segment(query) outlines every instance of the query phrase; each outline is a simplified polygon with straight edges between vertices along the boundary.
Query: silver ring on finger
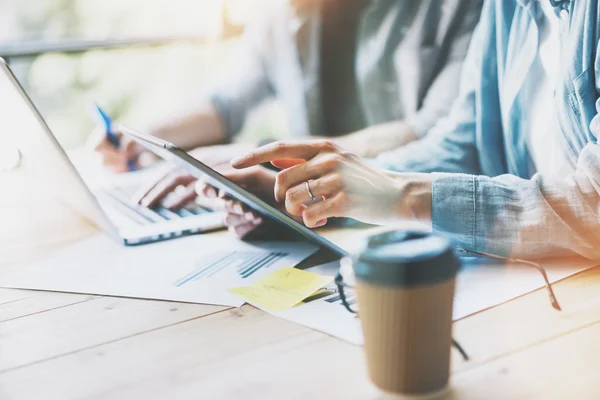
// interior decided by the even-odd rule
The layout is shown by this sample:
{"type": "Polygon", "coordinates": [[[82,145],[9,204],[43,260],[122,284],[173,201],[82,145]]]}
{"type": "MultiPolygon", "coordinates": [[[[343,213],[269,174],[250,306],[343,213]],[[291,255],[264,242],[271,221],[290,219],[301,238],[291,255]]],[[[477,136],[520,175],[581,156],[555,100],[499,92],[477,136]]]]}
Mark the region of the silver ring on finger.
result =
{"type": "Polygon", "coordinates": [[[314,202],[315,198],[310,188],[309,181],[306,181],[305,184],[307,192],[310,198],[311,198],[314,202]]]}

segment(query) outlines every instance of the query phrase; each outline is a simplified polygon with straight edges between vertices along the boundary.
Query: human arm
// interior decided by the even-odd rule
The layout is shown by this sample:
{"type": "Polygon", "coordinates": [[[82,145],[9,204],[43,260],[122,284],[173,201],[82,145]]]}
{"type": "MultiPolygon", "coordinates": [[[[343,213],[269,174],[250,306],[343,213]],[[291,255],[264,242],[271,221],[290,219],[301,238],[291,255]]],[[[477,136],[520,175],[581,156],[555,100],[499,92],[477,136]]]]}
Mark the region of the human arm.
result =
{"type": "MultiPolygon", "coordinates": [[[[597,114],[584,134],[591,139],[580,153],[576,168],[572,174],[561,179],[538,174],[530,179],[523,179],[513,175],[502,175],[502,169],[494,170],[494,165],[502,165],[504,154],[501,143],[486,142],[487,147],[499,149],[494,156],[479,159],[474,143],[476,130],[486,129],[481,136],[502,138],[491,131],[500,129],[499,112],[490,110],[500,106],[495,102],[499,95],[496,87],[490,83],[498,79],[490,75],[484,82],[477,70],[491,74],[496,70],[483,62],[491,57],[483,57],[483,47],[493,47],[493,33],[480,32],[479,40],[474,40],[463,75],[461,95],[455,104],[449,117],[436,126],[428,137],[377,159],[380,164],[401,171],[421,171],[432,172],[432,230],[450,235],[459,246],[472,250],[524,258],[534,258],[577,254],[592,259],[600,259],[599,211],[600,207],[600,152],[596,143],[600,130],[597,114]],[[487,176],[481,176],[480,165],[486,164],[487,176]],[[477,109],[481,123],[476,125],[473,117],[477,109]]],[[[599,95],[600,89],[596,87],[596,99],[599,95]]],[[[600,105],[596,103],[597,113],[600,109],[600,105]]],[[[578,136],[582,132],[570,132],[578,136]]],[[[596,75],[599,69],[596,60],[596,75]]],[[[484,16],[494,15],[491,11],[484,16]]]]}
{"type": "MultiPolygon", "coordinates": [[[[430,82],[425,82],[425,92],[422,102],[416,112],[406,118],[405,123],[417,138],[421,138],[428,134],[430,129],[442,118],[448,115],[451,107],[459,92],[459,86],[462,71],[475,28],[480,18],[483,0],[461,0],[457,6],[459,10],[447,29],[446,39],[450,44],[441,47],[446,53],[443,58],[444,64],[430,82]]],[[[429,28],[434,31],[442,28],[437,26],[429,28]]],[[[394,149],[391,145],[388,149],[394,149]]]]}
{"type": "Polygon", "coordinates": [[[357,156],[347,152],[331,141],[323,140],[310,140],[312,141],[276,142],[262,147],[232,161],[233,168],[252,168],[268,161],[277,166],[287,166],[276,177],[273,188],[274,199],[278,204],[283,205],[288,213],[302,219],[306,226],[311,228],[322,226],[330,217],[350,217],[367,223],[388,224],[408,219],[426,222],[430,220],[430,182],[428,174],[402,174],[388,171],[368,165],[357,156]],[[288,160],[296,160],[291,167],[288,160]]]}
{"type": "Polygon", "coordinates": [[[411,115],[405,120],[393,121],[372,126],[362,130],[342,136],[333,138],[327,138],[348,151],[362,157],[371,158],[383,153],[403,146],[426,135],[431,127],[440,119],[448,114],[453,100],[457,97],[462,66],[466,55],[473,31],[480,15],[482,0],[461,0],[460,8],[465,11],[458,12],[448,26],[445,40],[449,43],[440,45],[446,53],[443,57],[444,65],[436,69],[436,73],[430,82],[423,82],[427,89],[422,103],[416,113],[411,115]]]}
{"type": "MultiPolygon", "coordinates": [[[[177,116],[157,122],[149,129],[149,133],[168,141],[186,150],[194,149],[200,147],[230,143],[232,138],[242,127],[249,112],[263,101],[274,94],[267,66],[270,62],[272,47],[270,47],[273,21],[280,9],[276,8],[272,12],[266,13],[248,26],[241,40],[237,43],[232,59],[228,61],[220,77],[206,88],[199,102],[177,116]]],[[[104,134],[96,135],[93,141],[96,149],[104,159],[104,164],[117,172],[127,171],[127,161],[135,161],[146,149],[134,143],[125,147],[129,139],[122,137],[123,145],[116,149],[104,140],[104,134]]],[[[214,155],[216,149],[227,156],[224,147],[203,152],[198,152],[197,156],[214,155]]]]}
{"type": "Polygon", "coordinates": [[[361,157],[371,158],[391,149],[403,146],[412,141],[419,138],[406,123],[402,121],[393,121],[391,122],[375,125],[349,134],[334,138],[328,138],[333,142],[344,149],[361,157]]]}
{"type": "Polygon", "coordinates": [[[494,18],[493,2],[487,2],[480,23],[475,29],[461,72],[459,91],[447,115],[439,119],[433,127],[419,140],[409,143],[405,146],[379,154],[373,161],[374,164],[389,170],[401,172],[450,172],[474,174],[482,173],[480,163],[487,161],[479,159],[476,145],[477,121],[481,121],[490,134],[496,134],[501,128],[501,122],[496,111],[499,107],[497,88],[489,83],[494,82],[495,60],[484,55],[493,41],[494,32],[488,29],[494,18]],[[486,93],[486,110],[482,110],[482,102],[481,93],[486,93]],[[485,80],[483,76],[484,70],[486,75],[485,80]]]}

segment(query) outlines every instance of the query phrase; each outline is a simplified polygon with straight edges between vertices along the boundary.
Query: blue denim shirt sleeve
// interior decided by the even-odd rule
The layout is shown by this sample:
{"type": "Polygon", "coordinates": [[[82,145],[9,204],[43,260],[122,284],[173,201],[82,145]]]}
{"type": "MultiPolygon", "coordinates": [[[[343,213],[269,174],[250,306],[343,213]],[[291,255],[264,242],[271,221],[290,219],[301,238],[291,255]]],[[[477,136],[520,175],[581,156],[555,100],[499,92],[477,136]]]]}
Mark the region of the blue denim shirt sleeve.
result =
{"type": "MultiPolygon", "coordinates": [[[[472,250],[526,258],[577,255],[600,260],[600,146],[596,143],[600,133],[600,61],[596,50],[598,38],[587,38],[576,51],[584,54],[589,47],[594,49],[595,64],[589,66],[595,73],[581,74],[587,81],[577,83],[590,94],[583,102],[595,104],[596,113],[588,127],[571,125],[563,127],[565,136],[585,139],[585,144],[579,153],[575,172],[565,177],[556,177],[537,174],[529,179],[496,171],[504,169],[489,166],[501,165],[501,160],[478,159],[480,154],[503,153],[499,150],[485,153],[484,149],[496,149],[488,130],[501,127],[499,110],[494,98],[499,98],[496,85],[488,85],[485,81],[498,81],[489,68],[481,68],[485,59],[495,59],[493,44],[485,35],[491,33],[494,38],[494,5],[514,8],[514,3],[488,0],[468,54],[463,74],[461,93],[447,119],[437,124],[426,138],[402,149],[384,154],[375,160],[379,165],[398,171],[432,172],[432,223],[434,231],[449,234],[458,245],[472,250]],[[481,76],[482,71],[489,75],[484,81],[481,76]]],[[[580,24],[590,24],[595,21],[575,21],[572,30],[582,29],[580,24]]],[[[572,106],[575,113],[580,111],[577,106],[572,106]]],[[[591,3],[582,2],[581,8],[591,3]]]]}
{"type": "MultiPolygon", "coordinates": [[[[437,173],[433,174],[432,211],[433,229],[451,236],[460,247],[501,255],[528,258],[579,255],[592,259],[600,259],[600,146],[596,143],[600,133],[600,88],[596,86],[596,114],[588,128],[592,138],[579,154],[575,171],[569,176],[562,178],[536,174],[530,179],[520,178],[514,175],[506,174],[495,177],[437,173]]],[[[600,64],[596,62],[595,81],[600,83],[600,64]]]]}
{"type": "MultiPolygon", "coordinates": [[[[594,74],[582,74],[591,78],[581,85],[591,89],[591,97],[588,101],[595,104],[596,113],[588,127],[567,126],[565,134],[572,137],[589,137],[588,141],[579,154],[574,172],[566,177],[556,177],[537,173],[530,179],[524,179],[507,173],[496,177],[438,173],[433,174],[432,213],[434,231],[448,233],[459,245],[469,249],[507,256],[530,258],[577,255],[600,260],[600,146],[596,143],[600,133],[600,88],[598,84],[600,77],[600,59],[596,51],[595,65],[588,68],[594,69],[594,74]]],[[[590,47],[596,48],[597,42],[590,47]]]]}

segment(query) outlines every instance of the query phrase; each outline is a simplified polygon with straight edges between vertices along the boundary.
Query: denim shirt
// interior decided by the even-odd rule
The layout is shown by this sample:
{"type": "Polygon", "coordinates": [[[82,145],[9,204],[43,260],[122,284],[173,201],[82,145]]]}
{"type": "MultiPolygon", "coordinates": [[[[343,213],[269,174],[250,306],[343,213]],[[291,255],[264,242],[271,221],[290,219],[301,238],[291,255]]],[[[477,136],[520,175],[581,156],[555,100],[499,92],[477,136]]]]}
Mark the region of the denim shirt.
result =
{"type": "Polygon", "coordinates": [[[576,169],[570,176],[554,177],[538,173],[530,177],[526,139],[528,104],[524,100],[528,97],[526,79],[536,75],[533,62],[538,51],[538,30],[535,17],[539,3],[532,0],[487,0],[464,65],[459,98],[453,104],[449,116],[438,122],[424,139],[401,149],[382,154],[377,160],[378,164],[396,171],[433,172],[432,212],[433,230],[451,235],[459,245],[472,250],[524,257],[560,256],[574,254],[600,260],[600,148],[597,144],[600,128],[599,109],[600,59],[597,54],[600,35],[600,12],[597,0],[555,1],[557,13],[562,12],[560,81],[554,95],[555,109],[560,126],[563,150],[576,169]]]}

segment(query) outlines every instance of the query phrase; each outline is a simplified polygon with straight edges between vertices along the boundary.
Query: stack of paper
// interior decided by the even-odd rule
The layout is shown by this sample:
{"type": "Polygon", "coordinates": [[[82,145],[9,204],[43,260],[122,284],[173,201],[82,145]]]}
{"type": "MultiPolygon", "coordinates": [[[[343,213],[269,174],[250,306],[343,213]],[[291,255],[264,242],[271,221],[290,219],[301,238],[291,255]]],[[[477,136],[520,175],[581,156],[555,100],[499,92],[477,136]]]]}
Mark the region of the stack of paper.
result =
{"type": "Polygon", "coordinates": [[[289,242],[263,242],[249,243],[233,240],[223,240],[223,235],[199,235],[135,247],[124,247],[101,233],[57,252],[40,262],[24,266],[7,267],[0,272],[0,287],[69,292],[178,301],[241,307],[245,300],[227,291],[231,288],[249,285],[283,267],[294,266],[317,250],[314,246],[305,243],[289,242]]]}

